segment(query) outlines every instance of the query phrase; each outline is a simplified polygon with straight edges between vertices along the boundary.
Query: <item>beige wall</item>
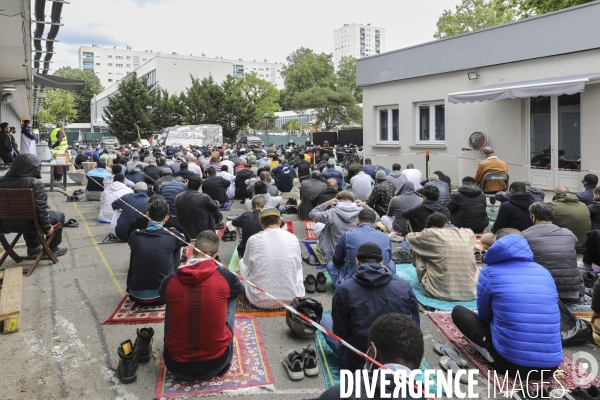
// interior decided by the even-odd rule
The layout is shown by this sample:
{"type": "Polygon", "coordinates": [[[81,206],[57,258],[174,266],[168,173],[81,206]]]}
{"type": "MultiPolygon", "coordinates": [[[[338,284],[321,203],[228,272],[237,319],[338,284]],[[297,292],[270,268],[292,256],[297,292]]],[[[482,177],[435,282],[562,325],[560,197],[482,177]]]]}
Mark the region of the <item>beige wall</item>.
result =
{"type": "MultiPolygon", "coordinates": [[[[467,70],[363,87],[363,118],[365,154],[379,155],[400,153],[404,154],[428,150],[446,155],[459,156],[462,148],[468,147],[468,139],[472,132],[480,131],[486,134],[498,157],[506,162],[525,165],[529,161],[526,152],[525,99],[512,99],[474,103],[452,104],[447,102],[448,94],[490,85],[589,73],[600,72],[600,49],[584,52],[476,69],[480,76],[477,80],[467,80],[467,70]],[[432,146],[416,146],[416,113],[415,102],[445,100],[446,130],[446,140],[444,148],[436,148],[432,146]],[[376,146],[376,106],[398,105],[400,122],[400,148],[376,146]]],[[[583,169],[600,169],[600,159],[592,153],[593,145],[598,143],[600,124],[600,85],[589,84],[582,96],[582,149],[583,169]]],[[[459,168],[464,175],[475,172],[476,162],[432,154],[431,159],[432,171],[439,169],[450,176],[454,185],[459,182],[459,168]]],[[[388,166],[398,161],[403,167],[410,162],[425,172],[425,155],[408,155],[400,157],[371,157],[374,164],[382,164],[388,166]]],[[[527,171],[524,167],[509,166],[510,181],[525,179],[527,171]]]]}

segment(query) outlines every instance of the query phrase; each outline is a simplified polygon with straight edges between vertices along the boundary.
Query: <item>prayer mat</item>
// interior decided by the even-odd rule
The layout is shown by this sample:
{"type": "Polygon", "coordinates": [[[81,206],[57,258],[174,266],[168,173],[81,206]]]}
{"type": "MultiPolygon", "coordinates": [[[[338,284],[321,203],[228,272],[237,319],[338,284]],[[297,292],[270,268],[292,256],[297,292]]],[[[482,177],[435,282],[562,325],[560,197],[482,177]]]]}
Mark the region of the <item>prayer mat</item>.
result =
{"type": "Polygon", "coordinates": [[[303,242],[307,250],[310,255],[314,255],[319,261],[320,264],[316,265],[315,268],[318,269],[324,269],[327,263],[324,261],[321,255],[317,249],[318,243],[315,241],[310,241],[304,240],[303,242]]]}
{"type": "Polygon", "coordinates": [[[286,227],[288,232],[292,233],[292,234],[296,233],[294,231],[294,226],[292,221],[285,221],[286,227]]]}
{"type": "Polygon", "coordinates": [[[255,318],[244,316],[236,316],[234,334],[233,358],[230,369],[225,375],[202,381],[181,381],[173,377],[166,368],[163,359],[161,359],[155,393],[155,399],[185,397],[195,397],[201,395],[206,395],[229,391],[232,395],[239,390],[262,387],[274,388],[274,382],[268,362],[258,324],[255,318]]]}
{"type": "Polygon", "coordinates": [[[311,221],[304,221],[304,225],[306,233],[306,235],[305,240],[316,241],[317,237],[314,231],[315,226],[316,222],[313,220],[309,220],[311,221]]]}
{"type": "Polygon", "coordinates": [[[128,243],[125,241],[123,241],[117,238],[115,239],[111,238],[111,234],[108,234],[101,242],[97,242],[97,244],[111,244],[124,243],[128,243]]]}
{"type": "Polygon", "coordinates": [[[377,227],[381,229],[385,234],[389,235],[391,233],[387,227],[381,222],[377,222],[377,227]]]}
{"type": "Polygon", "coordinates": [[[126,325],[156,323],[164,322],[166,306],[165,305],[157,306],[140,306],[131,300],[129,298],[126,294],[113,313],[102,325],[115,325],[119,324],[126,325]]]}
{"type": "MultiPolygon", "coordinates": [[[[340,360],[334,353],[326,342],[324,335],[321,331],[317,331],[314,337],[315,343],[315,348],[319,359],[322,372],[326,383],[327,389],[340,384],[340,370],[345,368],[343,364],[340,360]]],[[[424,358],[423,358],[420,365],[421,374],[415,376],[415,380],[423,382],[424,377],[423,373],[427,370],[433,370],[424,358]]],[[[435,395],[437,388],[435,374],[431,374],[430,379],[432,380],[433,384],[429,386],[431,393],[435,395]]]]}
{"type": "Polygon", "coordinates": [[[228,267],[228,268],[231,272],[238,273],[240,272],[239,263],[239,257],[237,245],[236,245],[230,261],[228,267]]]}
{"type": "Polygon", "coordinates": [[[248,316],[261,317],[282,316],[286,316],[286,309],[282,307],[275,309],[261,309],[256,307],[250,303],[244,291],[238,296],[236,302],[236,315],[248,316]]]}
{"type": "Polygon", "coordinates": [[[416,269],[412,264],[400,264],[396,266],[396,275],[401,278],[405,279],[411,286],[420,304],[424,306],[428,310],[452,310],[457,305],[461,305],[472,310],[476,310],[477,306],[476,300],[468,301],[449,301],[428,297],[418,280],[416,269]]]}
{"type": "Polygon", "coordinates": [[[564,305],[570,310],[573,311],[591,311],[592,298],[586,294],[582,297],[581,297],[577,303],[567,304],[564,305]]]}
{"type": "MultiPolygon", "coordinates": [[[[498,385],[503,384],[504,378],[504,374],[494,383],[493,373],[489,374],[493,369],[492,365],[486,360],[464,336],[454,324],[451,317],[450,313],[428,313],[429,317],[441,331],[457,348],[488,380],[492,384],[496,384],[497,388],[503,390],[498,385]]],[[[600,377],[592,379],[582,366],[565,354],[563,360],[558,369],[563,371],[563,374],[556,374],[556,379],[567,389],[573,389],[579,386],[600,385],[600,377]]],[[[513,378],[508,378],[508,388],[513,388],[515,383],[513,378]]],[[[530,380],[528,385],[540,385],[539,381],[530,380]]],[[[558,388],[559,384],[554,384],[552,388],[558,388]]],[[[523,385],[526,379],[522,379],[523,385]]]]}
{"type": "Polygon", "coordinates": [[[218,210],[221,211],[228,211],[230,208],[233,202],[234,201],[226,201],[223,206],[218,210]]]}
{"type": "Polygon", "coordinates": [[[97,221],[96,225],[98,225],[111,224],[111,222],[97,221]]]}

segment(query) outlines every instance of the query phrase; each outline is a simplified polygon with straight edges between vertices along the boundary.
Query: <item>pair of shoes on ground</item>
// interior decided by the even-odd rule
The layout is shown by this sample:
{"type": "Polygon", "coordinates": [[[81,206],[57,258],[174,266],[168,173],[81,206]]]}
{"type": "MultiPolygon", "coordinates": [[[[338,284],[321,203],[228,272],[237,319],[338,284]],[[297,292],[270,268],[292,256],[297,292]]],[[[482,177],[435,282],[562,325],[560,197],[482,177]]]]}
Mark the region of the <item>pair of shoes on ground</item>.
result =
{"type": "Polygon", "coordinates": [[[132,347],[130,339],[124,342],[118,347],[119,363],[117,368],[117,372],[119,379],[123,384],[127,384],[135,382],[137,378],[137,369],[140,363],[146,363],[150,361],[152,353],[152,338],[154,334],[154,330],[151,328],[145,328],[137,329],[136,334],[136,339],[134,344],[132,347]]]}
{"type": "MultiPolygon", "coordinates": [[[[468,362],[464,359],[458,350],[453,346],[440,343],[434,343],[434,349],[437,354],[442,355],[439,361],[440,366],[446,371],[450,370],[455,376],[459,370],[467,370],[469,366],[468,362]]],[[[468,384],[467,375],[463,373],[460,378],[460,382],[464,384],[468,384]]]]}
{"type": "MultiPolygon", "coordinates": [[[[27,251],[27,255],[30,256],[36,256],[44,249],[41,245],[36,248],[28,248],[27,251]]],[[[51,249],[55,256],[60,257],[66,254],[67,252],[67,248],[61,248],[58,247],[51,249]]]]}
{"type": "Polygon", "coordinates": [[[299,380],[304,378],[304,376],[317,376],[319,371],[316,356],[316,351],[309,346],[302,349],[302,354],[292,349],[287,352],[283,360],[283,364],[287,371],[291,380],[299,380]]]}
{"type": "Polygon", "coordinates": [[[310,274],[307,275],[304,281],[305,291],[309,293],[314,293],[315,291],[322,292],[326,292],[327,288],[327,283],[326,285],[327,280],[325,275],[323,272],[319,272],[316,277],[314,275],[310,274]]]}
{"type": "Polygon", "coordinates": [[[594,385],[589,386],[591,387],[585,388],[578,388],[571,390],[569,394],[565,394],[564,399],[571,400],[570,397],[576,400],[600,400],[600,389],[594,385]]]}
{"type": "Polygon", "coordinates": [[[222,240],[225,241],[235,241],[237,236],[236,231],[233,231],[227,230],[223,233],[222,240]]]}

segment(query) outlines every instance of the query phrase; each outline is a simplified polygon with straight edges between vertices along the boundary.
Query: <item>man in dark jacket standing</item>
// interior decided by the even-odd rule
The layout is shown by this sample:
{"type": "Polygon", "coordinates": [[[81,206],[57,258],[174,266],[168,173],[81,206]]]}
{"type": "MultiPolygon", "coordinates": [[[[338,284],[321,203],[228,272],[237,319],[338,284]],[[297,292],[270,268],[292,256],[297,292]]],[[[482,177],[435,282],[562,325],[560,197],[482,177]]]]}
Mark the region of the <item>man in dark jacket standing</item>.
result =
{"type": "Polygon", "coordinates": [[[216,175],[216,170],[210,166],[207,170],[208,177],[202,182],[202,189],[203,193],[207,194],[212,200],[216,200],[219,204],[219,208],[223,206],[227,200],[227,189],[231,185],[231,181],[228,180],[216,175]]]}
{"type": "MultiPolygon", "coordinates": [[[[398,277],[387,267],[383,265],[383,256],[381,248],[376,243],[366,242],[359,247],[356,256],[358,268],[352,278],[345,281],[337,288],[332,301],[332,315],[324,315],[321,321],[322,325],[362,352],[367,352],[369,331],[375,320],[384,315],[391,313],[403,314],[411,318],[420,326],[420,319],[418,302],[409,283],[398,277]]],[[[343,362],[346,368],[353,370],[362,369],[365,362],[363,358],[348,350],[343,345],[326,335],[325,340],[334,352],[343,362]]]]}
{"type": "Polygon", "coordinates": [[[577,243],[577,237],[568,229],[559,227],[553,224],[554,212],[552,205],[541,202],[535,202],[528,208],[534,225],[522,232],[528,243],[534,255],[534,261],[549,270],[554,279],[560,300],[564,302],[579,301],[582,282],[577,266],[577,256],[575,248],[577,243]]]}
{"type": "Polygon", "coordinates": [[[442,205],[438,200],[439,194],[439,190],[436,186],[430,185],[431,186],[424,187],[422,192],[423,202],[417,206],[402,213],[402,217],[408,220],[412,232],[420,232],[425,228],[427,219],[433,212],[439,212],[445,215],[449,220],[451,216],[449,211],[446,206],[442,205]]]}
{"type": "MultiPolygon", "coordinates": [[[[314,207],[310,200],[326,189],[327,185],[321,181],[321,172],[317,171],[313,171],[310,179],[307,179],[302,182],[300,188],[300,204],[298,212],[298,218],[301,220],[310,220],[309,213],[314,207]]],[[[336,183],[336,194],[337,192],[337,181],[336,183]]]]}
{"type": "Polygon", "coordinates": [[[475,181],[473,177],[468,176],[462,179],[462,185],[458,190],[458,192],[454,194],[447,207],[451,214],[451,223],[458,228],[466,228],[470,229],[475,233],[483,232],[489,226],[489,218],[486,209],[487,202],[486,197],[479,187],[475,185],[475,181]]]}
{"type": "MultiPolygon", "coordinates": [[[[52,226],[58,222],[65,223],[65,215],[59,211],[52,211],[48,205],[47,200],[47,194],[44,186],[41,180],[41,164],[40,160],[37,156],[30,154],[21,154],[15,158],[10,168],[4,177],[0,177],[0,188],[22,189],[29,188],[33,188],[36,210],[41,228],[47,236],[54,232],[52,226]]],[[[39,239],[32,221],[4,220],[0,222],[0,226],[3,232],[28,232],[23,234],[24,239],[27,247],[27,256],[37,256],[42,249],[39,239]]],[[[59,248],[62,238],[62,227],[57,233],[53,240],[50,244],[50,248],[56,256],[61,256],[67,253],[67,248],[59,248]]]]}
{"type": "Polygon", "coordinates": [[[220,207],[218,201],[212,199],[206,194],[201,192],[202,179],[198,176],[193,176],[188,181],[187,189],[176,197],[177,217],[178,220],[191,237],[195,237],[201,232],[207,230],[215,231],[216,223],[222,222],[222,215],[219,211],[220,207]]]}
{"type": "Polygon", "coordinates": [[[12,148],[11,137],[9,133],[10,129],[8,123],[5,122],[0,124],[0,157],[4,164],[9,164],[13,162],[13,157],[12,148]]]}

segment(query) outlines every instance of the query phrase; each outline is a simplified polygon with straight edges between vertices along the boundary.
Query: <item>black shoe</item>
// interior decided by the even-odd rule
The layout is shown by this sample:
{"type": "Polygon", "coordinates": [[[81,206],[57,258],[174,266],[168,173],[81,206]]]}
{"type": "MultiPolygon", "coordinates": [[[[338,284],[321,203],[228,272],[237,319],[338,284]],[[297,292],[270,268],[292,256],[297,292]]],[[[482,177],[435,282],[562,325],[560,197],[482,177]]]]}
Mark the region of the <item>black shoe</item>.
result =
{"type": "Polygon", "coordinates": [[[136,329],[137,336],[134,347],[137,348],[137,359],[139,363],[145,363],[150,361],[152,349],[151,345],[152,343],[152,338],[154,334],[154,331],[152,327],[148,328],[136,329]]]}
{"type": "Polygon", "coordinates": [[[570,394],[574,399],[581,400],[600,400],[600,391],[597,386],[592,385],[588,388],[577,388],[572,390],[570,394]]]}
{"type": "Polygon", "coordinates": [[[319,370],[318,365],[316,358],[316,351],[310,348],[310,343],[309,346],[303,349],[302,353],[304,372],[305,376],[314,376],[318,375],[319,370]]]}
{"type": "Polygon", "coordinates": [[[326,292],[327,290],[327,279],[324,273],[320,271],[317,275],[316,280],[316,290],[319,292],[326,292]]]}
{"type": "Polygon", "coordinates": [[[587,273],[581,274],[585,287],[589,288],[593,288],[595,283],[597,279],[597,275],[595,275],[589,272],[585,272],[587,273]]]}
{"type": "Polygon", "coordinates": [[[312,266],[320,265],[320,263],[317,257],[311,254],[307,257],[302,257],[303,261],[312,266]]]}
{"type": "Polygon", "coordinates": [[[135,345],[132,352],[128,355],[125,355],[122,347],[118,347],[118,354],[120,359],[117,371],[119,379],[123,384],[127,384],[135,382],[137,378],[137,369],[139,365],[137,358],[137,353],[138,349],[135,345]]]}
{"type": "Polygon", "coordinates": [[[283,360],[283,364],[287,371],[290,379],[294,380],[298,380],[303,379],[304,375],[304,366],[303,359],[301,354],[294,350],[289,350],[285,356],[283,360]]]}
{"type": "Polygon", "coordinates": [[[316,289],[315,285],[316,283],[316,279],[314,275],[310,274],[308,274],[305,279],[304,282],[305,291],[309,293],[314,293],[316,289]]]}
{"type": "Polygon", "coordinates": [[[231,239],[230,231],[227,231],[227,230],[223,233],[222,238],[222,240],[225,241],[230,241],[231,239]]]}
{"type": "Polygon", "coordinates": [[[57,247],[53,249],[50,250],[54,253],[55,256],[59,257],[65,255],[67,252],[67,248],[61,248],[57,247]]]}
{"type": "Polygon", "coordinates": [[[235,241],[237,237],[237,235],[236,231],[230,231],[230,241],[235,241]]]}
{"type": "Polygon", "coordinates": [[[42,247],[41,245],[36,248],[27,248],[27,255],[30,256],[36,256],[42,251],[42,247]]]}
{"type": "Polygon", "coordinates": [[[215,229],[216,230],[221,230],[224,226],[223,222],[219,222],[221,223],[216,224],[215,229]]]}

